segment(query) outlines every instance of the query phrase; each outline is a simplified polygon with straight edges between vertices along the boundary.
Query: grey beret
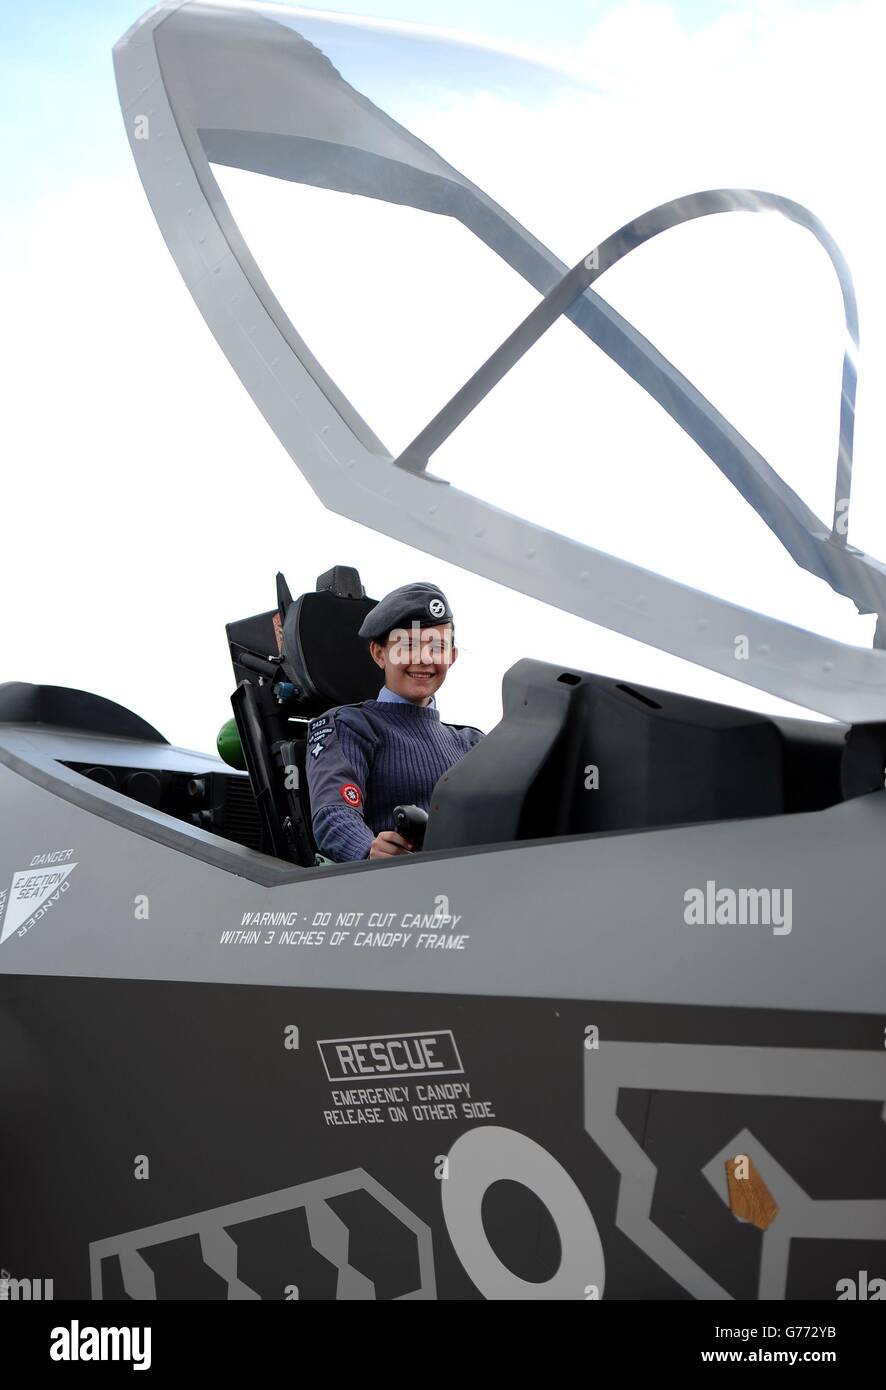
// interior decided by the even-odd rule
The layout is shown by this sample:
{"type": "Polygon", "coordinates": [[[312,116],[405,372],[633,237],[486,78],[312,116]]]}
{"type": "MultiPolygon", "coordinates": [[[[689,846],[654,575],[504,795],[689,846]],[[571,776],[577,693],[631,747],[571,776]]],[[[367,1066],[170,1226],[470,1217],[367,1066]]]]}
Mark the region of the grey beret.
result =
{"type": "Polygon", "coordinates": [[[424,628],[452,621],[452,613],[445,595],[437,586],[429,583],[413,583],[396,589],[383,598],[367,615],[360,628],[358,635],[365,640],[380,640],[387,636],[392,629],[409,626],[415,620],[424,628]]]}

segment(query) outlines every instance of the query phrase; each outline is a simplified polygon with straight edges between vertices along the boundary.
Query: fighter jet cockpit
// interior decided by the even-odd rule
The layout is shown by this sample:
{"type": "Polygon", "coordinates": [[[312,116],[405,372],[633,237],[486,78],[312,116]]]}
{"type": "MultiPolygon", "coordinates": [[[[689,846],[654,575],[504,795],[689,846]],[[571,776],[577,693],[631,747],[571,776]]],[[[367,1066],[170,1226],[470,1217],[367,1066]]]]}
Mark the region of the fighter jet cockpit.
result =
{"type": "MultiPolygon", "coordinates": [[[[507,671],[502,688],[502,718],[481,744],[471,750],[437,783],[429,815],[410,807],[420,849],[445,851],[561,836],[582,836],[819,810],[881,787],[886,756],[886,724],[859,726],[763,715],[523,657],[507,671]]],[[[382,676],[356,631],[376,600],[367,597],[357,569],[338,565],[317,579],[316,589],[293,600],[283,573],[277,573],[277,608],[226,626],[237,686],[232,698],[234,721],[219,734],[219,751],[235,768],[247,768],[267,852],[305,867],[322,860],[313,842],[305,766],[308,721],[334,707],[376,697],[382,676]]]]}
{"type": "MultiPolygon", "coordinates": [[[[577,838],[822,810],[881,788],[886,757],[886,724],[825,722],[763,714],[523,657],[508,670],[502,684],[502,720],[437,783],[429,813],[417,807],[399,808],[417,852],[446,852],[563,837],[577,838]]],[[[142,834],[169,820],[188,827],[176,844],[198,857],[226,842],[305,870],[328,866],[313,840],[306,768],[308,723],[332,708],[376,697],[382,678],[357,630],[374,603],[353,567],[335,566],[317,579],[316,587],[293,598],[283,573],[276,575],[276,607],[226,625],[235,686],[230,699],[234,715],[217,733],[218,758],[174,748],[137,714],[86,692],[13,683],[0,687],[0,727],[10,755],[40,753],[44,775],[57,792],[65,773],[88,799],[110,792],[110,808],[128,801],[142,834]]]]}

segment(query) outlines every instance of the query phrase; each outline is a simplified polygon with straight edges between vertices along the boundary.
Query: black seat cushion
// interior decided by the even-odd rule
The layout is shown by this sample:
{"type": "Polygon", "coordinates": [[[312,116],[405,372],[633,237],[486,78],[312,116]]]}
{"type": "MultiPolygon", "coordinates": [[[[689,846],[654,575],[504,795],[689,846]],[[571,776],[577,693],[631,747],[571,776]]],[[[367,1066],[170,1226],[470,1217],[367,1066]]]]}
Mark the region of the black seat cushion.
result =
{"type": "Polygon", "coordinates": [[[383,671],[372,661],[366,642],[356,634],[366,615],[375,605],[375,600],[368,598],[345,598],[326,591],[305,593],[288,608],[283,627],[284,674],[300,689],[299,712],[313,716],[339,704],[348,704],[375,697],[383,684],[383,671]]]}

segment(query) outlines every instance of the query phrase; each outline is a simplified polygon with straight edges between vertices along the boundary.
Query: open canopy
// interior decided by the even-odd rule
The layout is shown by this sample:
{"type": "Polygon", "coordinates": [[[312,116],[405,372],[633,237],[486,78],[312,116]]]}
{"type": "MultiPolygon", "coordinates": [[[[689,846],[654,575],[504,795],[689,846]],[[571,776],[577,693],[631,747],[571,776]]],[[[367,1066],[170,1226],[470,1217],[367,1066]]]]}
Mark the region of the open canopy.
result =
{"type": "MultiPolygon", "coordinates": [[[[389,113],[398,88],[436,84],[454,62],[469,84],[472,66],[494,71],[499,86],[533,91],[571,80],[541,64],[440,36],[267,5],[191,3],[157,5],[119,41],[114,54],[121,105],[137,166],[160,228],[194,299],[243,384],[324,505],[389,536],[572,613],[831,717],[856,723],[886,716],[886,653],[847,645],[715,597],[502,509],[447,482],[428,467],[436,452],[561,316],[569,321],[662,407],[755,510],[796,562],[866,613],[886,614],[886,569],[847,543],[855,396],[856,307],[849,271],[835,243],[812,213],[792,200],[750,189],[717,189],[679,198],[634,219],[585,253],[571,269],[502,206],[389,113]],[[369,411],[356,405],[312,351],[266,281],[235,220],[215,172],[222,167],[262,174],[315,189],[350,194],[454,220],[531,287],[533,298],[519,325],[502,335],[435,414],[395,447],[384,445],[369,411]],[[830,258],[841,293],[845,327],[833,517],[825,523],[697,389],[593,288],[598,278],[637,247],[681,223],[733,211],[778,213],[812,233],[830,258]],[[747,641],[749,660],[735,662],[737,636],[747,641]]],[[[343,261],[334,290],[345,297],[356,266],[343,261]]],[[[542,413],[554,408],[541,398],[532,404],[542,413]]]]}

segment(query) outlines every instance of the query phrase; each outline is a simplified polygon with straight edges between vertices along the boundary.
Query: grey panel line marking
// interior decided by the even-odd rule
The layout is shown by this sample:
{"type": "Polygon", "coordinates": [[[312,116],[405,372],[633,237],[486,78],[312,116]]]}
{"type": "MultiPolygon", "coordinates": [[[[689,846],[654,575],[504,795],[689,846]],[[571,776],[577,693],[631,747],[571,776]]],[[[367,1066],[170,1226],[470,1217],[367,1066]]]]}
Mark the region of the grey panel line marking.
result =
{"type": "MultiPolygon", "coordinates": [[[[886,1102],[886,1058],[883,1053],[810,1049],[603,1042],[598,1051],[585,1053],[585,1129],[620,1173],[615,1225],[686,1290],[699,1298],[731,1300],[731,1295],[651,1221],[651,1211],[658,1170],[617,1115],[618,1093],[623,1086],[631,1089],[757,1096],[781,1096],[886,1102]]],[[[767,1288],[777,1282],[780,1234],[771,1242],[766,1267],[767,1288]]]]}

